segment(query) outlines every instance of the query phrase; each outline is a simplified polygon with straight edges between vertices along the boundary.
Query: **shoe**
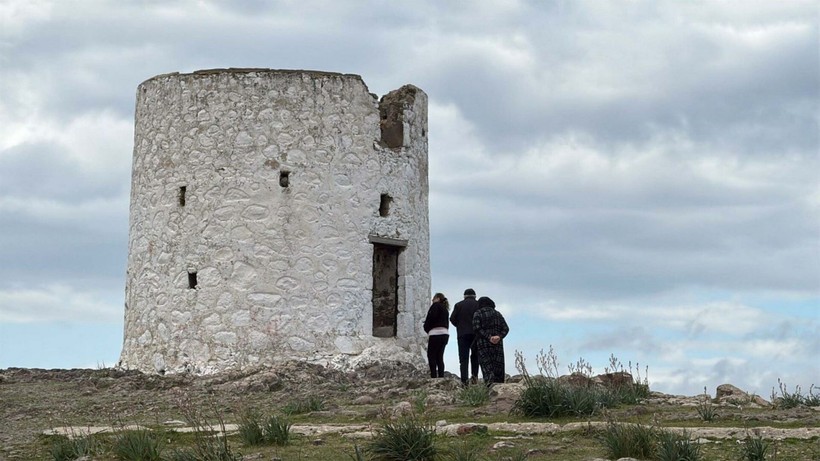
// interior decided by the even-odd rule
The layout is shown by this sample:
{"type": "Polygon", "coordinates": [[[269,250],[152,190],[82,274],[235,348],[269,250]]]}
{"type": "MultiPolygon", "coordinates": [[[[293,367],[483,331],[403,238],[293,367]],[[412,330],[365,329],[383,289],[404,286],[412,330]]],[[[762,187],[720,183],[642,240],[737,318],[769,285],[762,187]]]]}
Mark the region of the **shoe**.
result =
{"type": "Polygon", "coordinates": [[[477,376],[473,376],[472,378],[471,376],[470,383],[473,384],[477,384],[478,382],[478,378],[477,376]]]}

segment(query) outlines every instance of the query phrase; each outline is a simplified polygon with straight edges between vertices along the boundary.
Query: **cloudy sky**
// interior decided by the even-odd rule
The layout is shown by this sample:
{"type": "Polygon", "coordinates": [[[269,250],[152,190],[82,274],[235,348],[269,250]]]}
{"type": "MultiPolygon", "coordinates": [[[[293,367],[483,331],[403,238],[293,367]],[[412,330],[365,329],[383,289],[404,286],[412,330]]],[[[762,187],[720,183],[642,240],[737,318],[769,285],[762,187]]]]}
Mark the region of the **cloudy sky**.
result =
{"type": "MultiPolygon", "coordinates": [[[[532,369],[537,350],[554,346],[563,368],[582,357],[601,373],[613,353],[625,366],[638,364],[654,390],[692,395],[726,382],[768,397],[779,378],[791,387],[820,384],[820,49],[820,13],[815,1],[513,1],[249,1],[0,0],[0,367],[95,367],[116,364],[121,346],[135,91],[139,83],[157,74],[210,68],[247,67],[321,70],[359,74],[377,95],[411,82],[429,94],[431,244],[433,288],[456,300],[467,285],[494,298],[512,326],[506,349],[524,351],[532,369]]],[[[456,347],[446,350],[448,369],[457,371],[456,347]]]]}

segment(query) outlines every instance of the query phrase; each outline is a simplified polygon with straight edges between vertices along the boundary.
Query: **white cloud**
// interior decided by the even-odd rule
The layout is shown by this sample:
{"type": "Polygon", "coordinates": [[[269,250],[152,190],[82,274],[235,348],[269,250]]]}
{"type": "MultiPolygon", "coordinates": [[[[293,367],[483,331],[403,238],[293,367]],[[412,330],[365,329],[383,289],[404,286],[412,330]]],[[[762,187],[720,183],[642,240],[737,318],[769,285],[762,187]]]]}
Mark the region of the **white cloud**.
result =
{"type": "Polygon", "coordinates": [[[122,320],[122,311],[121,306],[115,305],[109,299],[111,294],[104,294],[100,292],[79,292],[70,286],[57,284],[38,288],[0,289],[0,323],[24,323],[61,321],[66,322],[118,322],[122,320]]]}
{"type": "Polygon", "coordinates": [[[51,14],[52,6],[51,2],[44,0],[6,0],[0,4],[0,35],[6,40],[15,36],[32,23],[41,22],[49,18],[51,14]]]}
{"type": "Polygon", "coordinates": [[[129,176],[131,164],[131,151],[133,143],[133,122],[119,117],[108,111],[103,112],[82,114],[72,120],[63,129],[54,129],[54,137],[60,147],[64,149],[68,157],[85,173],[101,179],[113,176],[119,179],[125,178],[129,176]]]}

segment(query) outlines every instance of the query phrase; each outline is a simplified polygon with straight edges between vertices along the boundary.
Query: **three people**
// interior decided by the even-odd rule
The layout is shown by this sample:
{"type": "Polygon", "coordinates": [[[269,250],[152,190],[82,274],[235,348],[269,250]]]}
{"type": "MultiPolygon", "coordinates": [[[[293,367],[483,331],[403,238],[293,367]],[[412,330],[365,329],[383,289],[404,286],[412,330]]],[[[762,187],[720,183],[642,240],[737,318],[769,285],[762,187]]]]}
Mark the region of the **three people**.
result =
{"type": "Polygon", "coordinates": [[[474,340],[475,336],[472,323],[475,312],[478,310],[478,303],[476,299],[476,292],[471,288],[464,290],[464,299],[456,303],[450,316],[450,322],[456,327],[457,333],[458,354],[460,367],[460,376],[462,384],[466,385],[469,377],[473,383],[477,383],[479,364],[477,348],[474,340]],[[468,367],[471,373],[468,376],[468,367]]]}
{"type": "Polygon", "coordinates": [[[495,383],[503,383],[505,379],[504,349],[503,340],[509,332],[509,328],[502,314],[496,310],[494,301],[488,297],[481,297],[477,301],[474,289],[469,288],[464,291],[464,300],[456,303],[452,315],[449,315],[449,302],[442,293],[435,293],[423,325],[424,330],[428,335],[428,344],[427,355],[431,378],[444,378],[444,351],[449,339],[448,320],[457,328],[461,382],[466,385],[468,381],[468,367],[472,373],[472,381],[477,383],[477,373],[480,366],[485,384],[489,386],[495,383]]]}
{"type": "Polygon", "coordinates": [[[510,330],[504,318],[495,308],[495,303],[488,297],[482,297],[477,300],[479,308],[473,318],[473,327],[478,354],[484,380],[488,386],[494,383],[503,383],[505,378],[504,365],[504,355],[503,340],[510,330]]]}
{"type": "Polygon", "coordinates": [[[441,293],[437,293],[433,296],[432,303],[429,309],[423,325],[424,330],[428,335],[428,344],[427,355],[431,378],[444,378],[444,351],[449,339],[448,325],[449,303],[446,297],[441,293]]]}

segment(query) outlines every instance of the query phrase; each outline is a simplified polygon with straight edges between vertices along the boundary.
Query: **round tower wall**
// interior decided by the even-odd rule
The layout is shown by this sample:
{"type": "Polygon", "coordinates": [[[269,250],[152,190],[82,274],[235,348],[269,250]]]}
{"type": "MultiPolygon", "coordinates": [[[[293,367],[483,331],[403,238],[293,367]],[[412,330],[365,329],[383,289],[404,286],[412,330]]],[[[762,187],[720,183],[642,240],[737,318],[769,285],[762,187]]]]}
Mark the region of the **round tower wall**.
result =
{"type": "Polygon", "coordinates": [[[427,97],[422,91],[409,85],[376,100],[359,76],[303,71],[219,70],[157,76],[138,87],[132,178],[129,250],[122,366],[152,372],[212,372],[296,359],[348,367],[379,360],[399,360],[421,365],[425,340],[420,328],[430,292],[427,165],[427,97]],[[379,294],[386,285],[395,310],[384,310],[379,294]],[[382,267],[382,252],[389,262],[382,267]]]}

